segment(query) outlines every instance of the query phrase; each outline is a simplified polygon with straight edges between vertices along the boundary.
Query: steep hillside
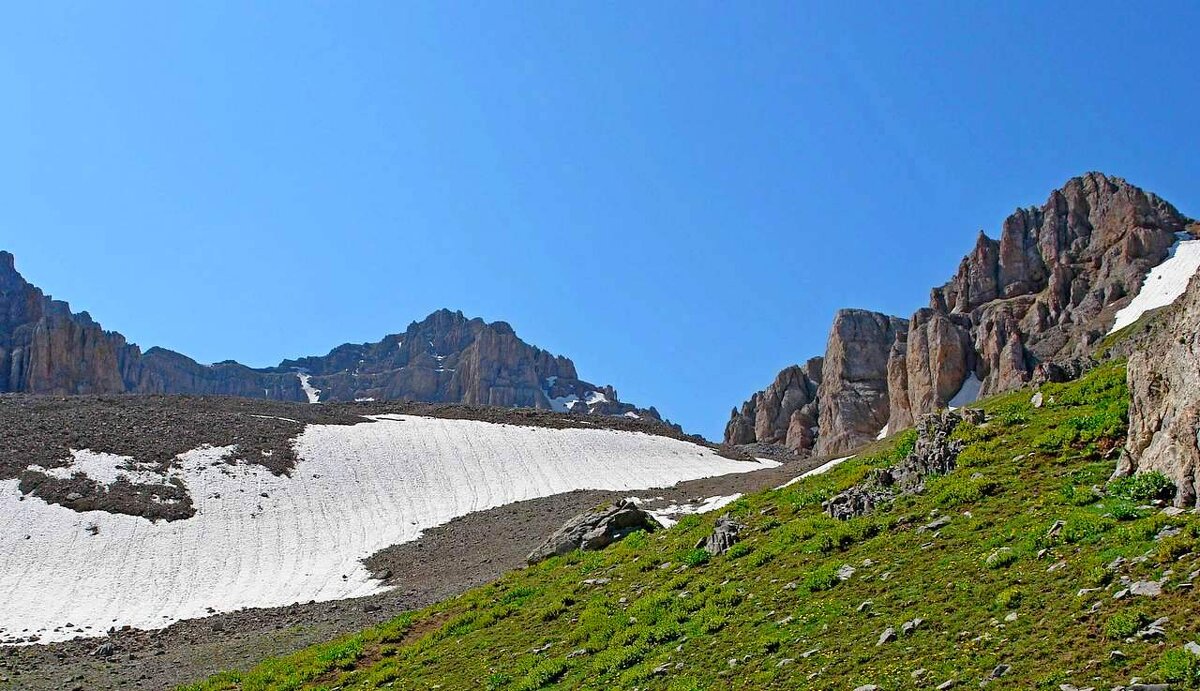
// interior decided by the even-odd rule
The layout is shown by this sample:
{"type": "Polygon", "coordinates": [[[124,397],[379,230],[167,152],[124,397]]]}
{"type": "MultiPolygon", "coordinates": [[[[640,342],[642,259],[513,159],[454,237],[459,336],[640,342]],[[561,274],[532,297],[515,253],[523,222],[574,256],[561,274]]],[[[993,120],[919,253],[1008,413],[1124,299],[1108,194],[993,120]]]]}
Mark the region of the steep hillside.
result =
{"type": "Polygon", "coordinates": [[[724,519],[714,515],[685,517],[672,530],[635,534],[604,551],[556,557],[481,588],[374,628],[241,672],[227,672],[188,690],[432,688],[455,689],[729,689],[1113,688],[1139,678],[1194,689],[1200,682],[1193,580],[1200,572],[1200,519],[1164,506],[1170,485],[1154,474],[1107,483],[1124,436],[1128,396],[1123,367],[1108,364],[1069,384],[1043,384],[1034,398],[1028,389],[981,402],[984,415],[943,415],[839,463],[781,488],[745,497],[727,507],[740,539],[729,551],[715,555],[697,547],[724,519]],[[860,501],[858,517],[836,521],[825,506],[846,507],[867,494],[880,499],[873,510],[860,501]]]}
{"type": "Polygon", "coordinates": [[[621,402],[612,386],[599,386],[580,379],[570,358],[552,355],[521,340],[507,323],[468,319],[461,313],[442,309],[409,326],[404,333],[390,335],[375,343],[340,345],[326,355],[287,360],[272,368],[254,369],[232,361],[203,365],[180,353],[156,347],[143,352],[117,332],[106,331],[86,313],[71,313],[68,303],[52,299],[17,273],[12,254],[0,251],[0,392],[64,395],[126,393],[216,395],[312,402],[371,400],[399,400],[533,408],[585,414],[624,415],[660,420],[659,412],[621,402]]]}
{"type": "Polygon", "coordinates": [[[1092,172],[1068,181],[1039,208],[1018,209],[1004,221],[998,241],[981,234],[949,282],[932,290],[929,306],[919,309],[907,320],[862,310],[843,310],[837,314],[828,340],[823,378],[813,398],[818,425],[808,425],[814,412],[795,405],[796,396],[757,394],[732,413],[724,436],[727,443],[777,442],[801,453],[834,454],[851,449],[886,430],[894,432],[911,426],[916,418],[942,406],[967,404],[979,396],[1010,390],[1031,381],[1059,381],[1090,354],[1123,312],[1119,327],[1132,322],[1144,308],[1164,305],[1161,282],[1150,271],[1170,259],[1195,272],[1197,252],[1191,240],[1195,224],[1165,201],[1118,178],[1092,172]]]}

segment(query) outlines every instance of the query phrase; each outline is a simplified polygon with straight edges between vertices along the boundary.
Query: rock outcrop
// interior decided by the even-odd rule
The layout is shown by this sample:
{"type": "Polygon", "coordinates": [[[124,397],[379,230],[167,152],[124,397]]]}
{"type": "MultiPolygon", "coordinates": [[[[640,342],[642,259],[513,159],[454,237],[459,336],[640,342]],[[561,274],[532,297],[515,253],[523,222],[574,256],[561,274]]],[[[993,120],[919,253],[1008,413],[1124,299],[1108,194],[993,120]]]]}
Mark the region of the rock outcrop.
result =
{"type": "Polygon", "coordinates": [[[836,314],[825,353],[822,385],[819,389],[819,434],[815,451],[821,455],[835,454],[855,447],[874,438],[887,423],[890,409],[888,389],[888,360],[894,343],[905,336],[909,325],[906,320],[880,313],[861,310],[841,310],[836,314]]]}
{"type": "MultiPolygon", "coordinates": [[[[846,350],[851,366],[871,370],[870,385],[847,386],[846,359],[840,362],[827,351],[817,398],[819,411],[816,453],[841,453],[870,438],[886,424],[891,433],[912,425],[920,416],[943,407],[967,405],[976,398],[1023,386],[1032,380],[1051,380],[1077,373],[1114,322],[1114,315],[1136,295],[1149,271],[1167,258],[1173,243],[1196,227],[1170,204],[1118,178],[1090,172],[1070,180],[1039,208],[1018,209],[1004,221],[998,241],[981,233],[949,282],[931,291],[930,305],[916,311],[906,328],[893,328],[895,339],[887,342],[882,389],[875,378],[879,365],[878,344],[846,350]],[[886,401],[886,412],[880,417],[879,401],[886,401]],[[863,395],[845,394],[858,387],[863,395]]],[[[742,420],[732,419],[726,433],[727,443],[744,444],[760,440],[742,420]]],[[[830,348],[842,326],[835,323],[830,348]]]]}
{"type": "Polygon", "coordinates": [[[651,515],[632,502],[621,500],[614,504],[582,513],[572,518],[528,555],[527,562],[532,565],[553,556],[566,554],[576,550],[599,550],[637,530],[653,531],[661,527],[651,515]]]}
{"type": "Polygon", "coordinates": [[[0,391],[20,391],[43,394],[119,393],[125,390],[122,372],[135,352],[120,334],[105,331],[86,313],[72,314],[67,303],[53,299],[23,279],[15,268],[13,255],[0,251],[0,391]]]}
{"type": "Polygon", "coordinates": [[[86,312],[74,314],[66,303],[46,296],[16,271],[12,254],[0,251],[0,391],[58,395],[128,393],[222,395],[289,401],[401,400],[535,408],[580,414],[625,415],[661,421],[655,408],[643,409],[620,401],[612,386],[599,386],[580,379],[570,358],[552,355],[521,340],[507,323],[468,319],[460,312],[441,310],[376,343],[344,344],[325,355],[284,361],[278,367],[257,369],[229,361],[205,366],[184,355],[158,347],[143,352],[118,333],[103,330],[86,312]]]}
{"type": "Polygon", "coordinates": [[[734,409],[726,428],[725,438],[727,443],[736,444],[760,443],[769,444],[781,444],[794,451],[805,453],[814,447],[818,422],[818,404],[816,394],[822,378],[823,357],[809,359],[803,366],[795,365],[782,370],[771,385],[745,402],[740,410],[734,409]]]}
{"type": "Polygon", "coordinates": [[[955,469],[958,455],[963,445],[963,441],[950,439],[954,430],[963,419],[972,424],[984,423],[984,413],[977,409],[965,409],[961,411],[946,411],[922,415],[917,426],[917,438],[912,451],[894,467],[872,469],[863,481],[829,499],[823,505],[828,515],[839,520],[846,520],[872,512],[901,494],[915,494],[924,492],[926,478],[948,474],[955,469]]]}
{"type": "Polygon", "coordinates": [[[1197,488],[1200,483],[1200,335],[1200,273],[1191,280],[1183,297],[1160,316],[1152,327],[1153,331],[1128,358],[1127,383],[1131,395],[1127,444],[1117,470],[1120,475],[1143,471],[1160,471],[1176,484],[1175,502],[1178,507],[1197,506],[1197,488]]]}

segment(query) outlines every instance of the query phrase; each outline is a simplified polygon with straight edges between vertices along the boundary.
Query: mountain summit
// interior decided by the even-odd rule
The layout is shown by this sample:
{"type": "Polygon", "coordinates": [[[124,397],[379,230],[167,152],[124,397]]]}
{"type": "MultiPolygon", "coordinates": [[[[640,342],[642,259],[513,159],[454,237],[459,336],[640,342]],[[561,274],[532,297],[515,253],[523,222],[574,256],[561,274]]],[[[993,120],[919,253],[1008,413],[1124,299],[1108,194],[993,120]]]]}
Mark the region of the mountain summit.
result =
{"type": "Polygon", "coordinates": [[[291,401],[403,400],[536,408],[564,412],[615,415],[661,419],[655,408],[643,409],[620,401],[613,387],[596,385],[580,379],[572,361],[523,342],[508,323],[466,318],[461,311],[440,310],[375,343],[340,345],[325,355],[286,360],[271,368],[251,368],[231,360],[206,366],[180,353],[156,347],[143,352],[118,332],[106,331],[85,312],[72,313],[67,302],[52,299],[17,273],[13,254],[0,251],[0,391],[53,395],[133,393],[223,395],[291,401]]]}
{"type": "Polygon", "coordinates": [[[1177,245],[1198,235],[1200,228],[1166,201],[1119,178],[1094,172],[1070,179],[1040,207],[1018,209],[1004,221],[998,241],[981,233],[949,282],[931,291],[930,305],[917,310],[909,320],[863,310],[839,310],[823,357],[810,360],[803,373],[793,366],[782,371],[773,384],[733,410],[724,437],[730,444],[780,443],[800,453],[837,454],[912,425],[919,416],[945,406],[964,406],[977,398],[1016,388],[1032,380],[1061,380],[1064,369],[1077,369],[1111,329],[1137,319],[1135,301],[1152,269],[1174,255],[1177,245]]]}

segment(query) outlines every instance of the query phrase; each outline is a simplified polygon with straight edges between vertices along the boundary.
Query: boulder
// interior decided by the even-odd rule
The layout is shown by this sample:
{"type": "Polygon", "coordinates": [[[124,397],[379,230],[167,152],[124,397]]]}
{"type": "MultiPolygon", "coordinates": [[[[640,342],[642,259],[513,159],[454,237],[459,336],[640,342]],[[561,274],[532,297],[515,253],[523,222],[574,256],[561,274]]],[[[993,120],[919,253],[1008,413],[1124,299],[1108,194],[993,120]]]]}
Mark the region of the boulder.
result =
{"type": "Polygon", "coordinates": [[[696,549],[703,549],[711,555],[716,556],[723,554],[729,550],[739,539],[739,532],[746,527],[737,522],[728,514],[724,514],[717,521],[713,533],[699,541],[696,545],[696,549]]]}
{"type": "Polygon", "coordinates": [[[534,564],[552,556],[566,554],[575,550],[599,550],[637,530],[653,531],[661,527],[651,515],[633,503],[625,500],[621,500],[612,505],[598,508],[579,514],[568,521],[527,556],[527,563],[534,564]]]}

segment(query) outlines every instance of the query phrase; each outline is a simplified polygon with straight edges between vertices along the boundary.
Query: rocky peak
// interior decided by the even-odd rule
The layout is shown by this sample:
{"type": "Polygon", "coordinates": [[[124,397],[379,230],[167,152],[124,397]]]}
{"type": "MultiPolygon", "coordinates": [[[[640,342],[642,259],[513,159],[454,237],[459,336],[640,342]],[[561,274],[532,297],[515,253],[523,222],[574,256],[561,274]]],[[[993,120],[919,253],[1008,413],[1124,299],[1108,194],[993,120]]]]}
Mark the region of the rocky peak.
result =
{"type": "Polygon", "coordinates": [[[226,395],[296,401],[404,400],[550,409],[581,414],[627,415],[659,420],[658,412],[621,402],[612,386],[599,386],[579,379],[573,361],[524,343],[509,324],[467,317],[460,311],[441,309],[378,342],[340,345],[324,355],[282,361],[276,368],[254,369],[232,361],[203,365],[184,355],[157,347],[143,353],[115,332],[106,332],[85,312],[72,314],[67,303],[50,299],[16,272],[11,253],[0,251],[0,391],[65,394],[133,392],[137,393],[226,395]]]}
{"type": "MultiPolygon", "coordinates": [[[[835,320],[825,358],[824,375],[817,397],[819,413],[817,453],[840,453],[870,438],[886,424],[891,433],[910,425],[922,415],[949,405],[962,406],[981,396],[1023,386],[1038,371],[1087,357],[1113,324],[1115,314],[1136,295],[1150,270],[1167,258],[1178,233],[1187,231],[1191,222],[1167,202],[1116,177],[1091,172],[1068,181],[1041,206],[1017,209],[1002,222],[998,241],[981,232],[949,282],[931,290],[930,306],[918,310],[907,324],[860,311],[842,311],[835,320]]],[[[727,426],[726,441],[733,443],[756,441],[758,428],[747,425],[747,405],[727,426]]],[[[758,404],[766,394],[764,390],[747,402],[758,404]]]]}

